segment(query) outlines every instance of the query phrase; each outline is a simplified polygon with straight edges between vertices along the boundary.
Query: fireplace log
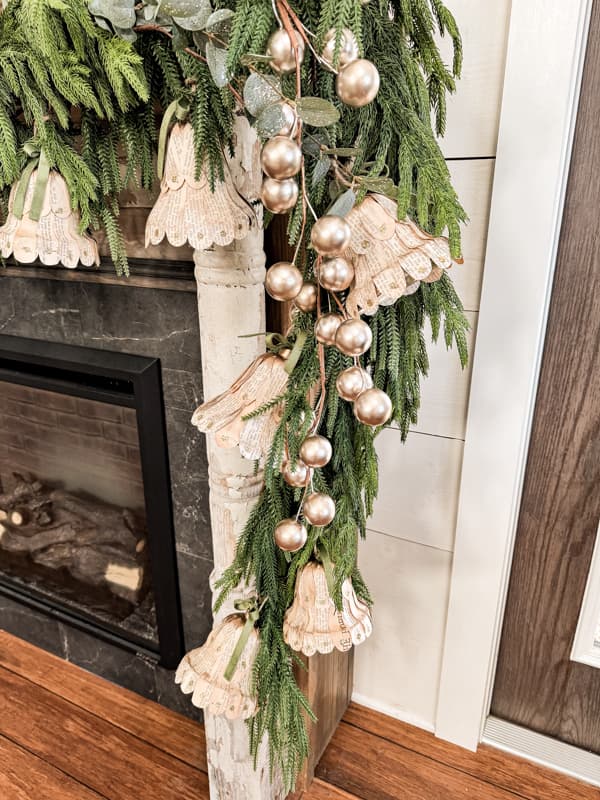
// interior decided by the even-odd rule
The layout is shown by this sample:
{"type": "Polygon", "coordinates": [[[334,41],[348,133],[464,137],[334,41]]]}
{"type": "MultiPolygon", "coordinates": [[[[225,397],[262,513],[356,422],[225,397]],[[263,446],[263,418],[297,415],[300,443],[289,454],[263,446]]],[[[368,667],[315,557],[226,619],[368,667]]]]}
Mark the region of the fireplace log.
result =
{"type": "Polygon", "coordinates": [[[99,500],[79,496],[64,490],[47,487],[35,479],[18,475],[12,491],[2,494],[0,501],[6,516],[0,524],[0,549],[11,553],[26,554],[37,564],[55,570],[64,568],[76,579],[95,587],[104,586],[114,595],[136,604],[140,599],[146,571],[144,547],[139,547],[145,536],[144,522],[133,511],[112,506],[99,500]]]}
{"type": "Polygon", "coordinates": [[[20,527],[28,522],[30,518],[30,515],[28,509],[24,507],[19,507],[12,510],[9,515],[9,521],[12,526],[20,527]]]}

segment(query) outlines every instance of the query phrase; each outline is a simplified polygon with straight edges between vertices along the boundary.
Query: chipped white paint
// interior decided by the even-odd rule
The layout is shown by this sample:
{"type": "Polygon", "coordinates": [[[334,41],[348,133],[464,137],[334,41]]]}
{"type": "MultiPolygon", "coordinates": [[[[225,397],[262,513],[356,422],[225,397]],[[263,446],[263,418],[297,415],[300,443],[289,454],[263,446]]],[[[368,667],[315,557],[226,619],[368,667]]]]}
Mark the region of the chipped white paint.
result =
{"type": "MultiPolygon", "coordinates": [[[[226,390],[264,349],[264,336],[247,336],[265,331],[263,230],[254,230],[244,240],[208,251],[195,251],[203,376],[204,398],[212,398],[226,390]]],[[[210,434],[207,439],[213,550],[215,567],[211,580],[212,587],[233,558],[236,542],[261,491],[263,474],[254,474],[254,463],[241,458],[237,448],[227,450],[217,447],[210,434]]],[[[249,753],[247,726],[242,720],[233,721],[206,713],[205,724],[211,800],[281,800],[285,795],[279,780],[271,781],[267,748],[264,742],[256,771],[249,753]]],[[[257,162],[257,151],[248,123],[242,118],[237,125],[239,160],[231,165],[238,186],[250,198],[253,193],[247,190],[256,186],[256,174],[260,174],[257,162]]],[[[219,613],[219,619],[232,610],[229,602],[219,613]]]]}

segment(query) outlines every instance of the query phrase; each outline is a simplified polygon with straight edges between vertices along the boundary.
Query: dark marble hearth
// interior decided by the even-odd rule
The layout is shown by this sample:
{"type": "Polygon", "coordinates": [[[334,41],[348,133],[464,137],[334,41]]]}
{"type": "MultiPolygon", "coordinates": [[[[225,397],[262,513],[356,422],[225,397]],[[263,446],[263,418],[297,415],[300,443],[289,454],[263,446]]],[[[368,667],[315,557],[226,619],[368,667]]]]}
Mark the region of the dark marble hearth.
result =
{"type": "MultiPolygon", "coordinates": [[[[0,272],[0,333],[161,358],[173,497],[174,519],[186,648],[196,646],[205,639],[211,624],[211,603],[208,579],[212,568],[206,451],[203,438],[190,424],[191,415],[202,399],[200,347],[196,298],[191,292],[6,276],[0,272]]],[[[68,660],[192,717],[199,714],[173,683],[173,675],[146,658],[116,647],[0,595],[0,627],[68,660]]]]}

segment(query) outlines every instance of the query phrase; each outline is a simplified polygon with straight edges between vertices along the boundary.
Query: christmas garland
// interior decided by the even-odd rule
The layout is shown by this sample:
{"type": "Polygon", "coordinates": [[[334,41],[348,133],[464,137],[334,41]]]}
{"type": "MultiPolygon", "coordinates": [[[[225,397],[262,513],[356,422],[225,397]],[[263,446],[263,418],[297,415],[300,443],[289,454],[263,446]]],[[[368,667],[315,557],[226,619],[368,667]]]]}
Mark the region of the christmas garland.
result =
{"type": "Polygon", "coordinates": [[[227,393],[197,409],[194,422],[224,446],[236,445],[264,469],[264,490],[237,545],[235,560],[220,580],[217,608],[235,593],[237,612],[215,627],[205,646],[185,656],[176,678],[198,706],[248,720],[253,754],[267,733],[272,761],[290,789],[309,750],[303,714],[312,714],[295,678],[299,655],[347,649],[371,633],[370,596],[357,568],[357,538],[364,536],[377,492],[376,433],[395,421],[403,439],[418,418],[420,378],[428,373],[425,324],[466,362],[466,320],[447,271],[460,257],[460,223],[466,220],[435,137],[445,131],[446,93],[453,91],[461,65],[461,43],[454,19],[441,0],[161,0],[11,0],[0,16],[0,184],[7,221],[0,231],[0,250],[28,262],[38,256],[47,263],[91,263],[98,257],[87,229],[105,227],[117,270],[126,273],[127,262],[118,222],[118,195],[133,180],[150,189],[157,153],[162,193],[148,221],[147,240],[210,246],[239,238],[258,222],[255,208],[238,196],[228,166],[235,117],[243,112],[263,140],[261,201],[268,214],[286,213],[294,260],[273,265],[267,273],[267,292],[294,305],[286,336],[270,336],[267,354],[255,361],[227,393]],[[66,218],[64,194],[75,225],[76,254],[40,244],[49,217],[66,218]],[[454,45],[454,65],[445,66],[434,38],[449,34],[454,45]],[[185,208],[194,210],[183,232],[171,229],[173,219],[185,219],[185,208]],[[23,220],[38,233],[23,236],[23,220]],[[164,111],[160,133],[155,116],[164,111]]]}

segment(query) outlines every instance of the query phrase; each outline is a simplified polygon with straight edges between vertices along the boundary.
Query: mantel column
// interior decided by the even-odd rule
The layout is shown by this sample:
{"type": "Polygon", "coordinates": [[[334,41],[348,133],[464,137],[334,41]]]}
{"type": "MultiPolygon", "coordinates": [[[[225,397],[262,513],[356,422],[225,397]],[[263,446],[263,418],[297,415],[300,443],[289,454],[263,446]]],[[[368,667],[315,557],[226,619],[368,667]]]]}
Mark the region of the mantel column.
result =
{"type": "MultiPolygon", "coordinates": [[[[266,324],[264,292],[265,260],[262,230],[255,230],[245,239],[229,246],[208,251],[196,251],[195,256],[201,341],[204,397],[209,400],[227,389],[265,348],[264,334],[244,339],[247,334],[264,333],[266,324]]],[[[215,567],[211,579],[211,587],[233,559],[236,542],[262,489],[262,473],[255,474],[254,463],[242,458],[237,448],[223,449],[216,446],[210,434],[207,438],[213,551],[215,567]]],[[[268,748],[263,746],[256,771],[250,756],[246,723],[205,714],[205,723],[211,800],[279,800],[285,796],[280,781],[270,781],[268,748]]],[[[219,618],[232,611],[229,601],[219,613],[219,618]]]]}

